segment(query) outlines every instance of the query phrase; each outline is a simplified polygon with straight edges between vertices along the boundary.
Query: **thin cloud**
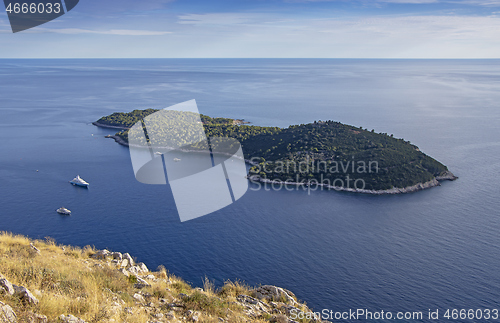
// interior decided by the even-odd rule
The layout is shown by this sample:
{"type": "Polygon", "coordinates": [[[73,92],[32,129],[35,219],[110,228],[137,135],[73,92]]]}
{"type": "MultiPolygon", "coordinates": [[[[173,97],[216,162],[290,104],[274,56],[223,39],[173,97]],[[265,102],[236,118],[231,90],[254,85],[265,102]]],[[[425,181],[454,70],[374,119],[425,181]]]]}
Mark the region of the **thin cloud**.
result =
{"type": "Polygon", "coordinates": [[[167,7],[171,3],[176,0],[150,0],[146,1],[128,0],[87,0],[83,2],[81,0],[77,9],[81,12],[92,13],[105,14],[120,13],[130,11],[135,12],[139,12],[152,10],[163,9],[167,7]]]}
{"type": "Polygon", "coordinates": [[[204,49],[213,56],[242,56],[250,52],[259,57],[383,57],[430,58],[498,57],[500,46],[497,41],[500,37],[500,18],[481,16],[418,15],[406,16],[398,15],[390,16],[318,18],[306,18],[285,21],[266,16],[259,16],[224,13],[219,15],[213,14],[189,16],[190,23],[194,25],[205,37],[197,42],[199,50],[204,49]],[[214,48],[214,43],[219,43],[219,49],[214,48]],[[274,23],[261,23],[272,19],[274,23]],[[225,37],[219,37],[222,32],[225,37]]]}
{"type": "Polygon", "coordinates": [[[209,13],[205,14],[187,14],[178,16],[180,24],[205,25],[226,25],[245,24],[253,22],[256,20],[260,19],[261,16],[256,14],[232,13],[209,13]]]}
{"type": "MultiPolygon", "coordinates": [[[[358,2],[364,3],[368,3],[372,4],[377,3],[390,3],[411,4],[422,4],[437,3],[441,1],[437,0],[372,0],[368,1],[364,0],[358,0],[358,2]]],[[[346,0],[284,0],[284,2],[293,3],[301,3],[322,2],[349,2],[346,0]]]]}
{"type": "Polygon", "coordinates": [[[406,17],[382,17],[343,19],[325,21],[315,26],[329,26],[330,28],[321,30],[322,32],[337,33],[342,31],[351,33],[356,32],[382,36],[388,36],[399,35],[403,37],[410,35],[419,35],[422,39],[426,39],[430,37],[436,37],[449,39],[466,38],[470,37],[474,39],[491,37],[493,39],[500,37],[500,19],[495,17],[448,16],[408,16],[406,17]]]}
{"type": "Polygon", "coordinates": [[[139,30],[126,30],[122,29],[102,30],[91,30],[75,28],[49,29],[45,28],[39,28],[35,29],[29,30],[25,32],[32,33],[47,33],[70,34],[93,34],[112,35],[135,36],[159,36],[168,34],[173,33],[168,31],[161,31],[139,30]]]}
{"type": "Polygon", "coordinates": [[[500,1],[498,0],[465,0],[461,1],[447,1],[451,3],[470,5],[474,5],[490,7],[500,7],[500,1]]]}
{"type": "MultiPolygon", "coordinates": [[[[368,0],[358,0],[357,2],[361,3],[380,4],[384,3],[391,4],[421,4],[444,3],[451,3],[461,5],[483,6],[490,7],[500,7],[500,0],[368,0]]],[[[283,0],[284,2],[289,3],[302,3],[325,2],[350,2],[347,0],[283,0]]]]}
{"type": "Polygon", "coordinates": [[[377,0],[380,2],[392,3],[407,4],[423,4],[436,3],[440,1],[436,0],[377,0]]]}

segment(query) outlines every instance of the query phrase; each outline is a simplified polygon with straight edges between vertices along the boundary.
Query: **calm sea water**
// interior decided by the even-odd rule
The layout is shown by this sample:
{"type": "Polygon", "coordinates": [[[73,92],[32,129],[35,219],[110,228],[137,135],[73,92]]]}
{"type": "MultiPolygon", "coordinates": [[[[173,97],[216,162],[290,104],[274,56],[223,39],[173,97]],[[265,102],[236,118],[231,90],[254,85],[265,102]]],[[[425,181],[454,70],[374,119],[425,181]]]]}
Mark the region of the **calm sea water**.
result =
{"type": "Polygon", "coordinates": [[[200,285],[205,275],[220,285],[225,280],[240,279],[249,284],[272,284],[289,288],[316,310],[327,308],[336,311],[364,308],[374,311],[427,311],[431,309],[500,307],[500,183],[500,60],[216,60],[0,60],[0,229],[39,238],[50,236],[63,244],[88,245],[130,253],[153,269],[161,264],[194,285],[200,285]],[[180,223],[169,186],[145,186],[135,181],[127,149],[103,137],[115,131],[96,128],[89,123],[112,112],[146,108],[161,108],[195,98],[201,113],[216,116],[243,118],[257,125],[289,125],[329,119],[403,137],[448,166],[460,179],[429,190],[400,196],[371,196],[332,192],[250,191],[233,205],[196,220],[180,223]],[[78,173],[92,185],[89,190],[74,187],[67,183],[78,173]],[[72,217],[60,217],[54,210],[63,205],[74,211],[72,217]]]}

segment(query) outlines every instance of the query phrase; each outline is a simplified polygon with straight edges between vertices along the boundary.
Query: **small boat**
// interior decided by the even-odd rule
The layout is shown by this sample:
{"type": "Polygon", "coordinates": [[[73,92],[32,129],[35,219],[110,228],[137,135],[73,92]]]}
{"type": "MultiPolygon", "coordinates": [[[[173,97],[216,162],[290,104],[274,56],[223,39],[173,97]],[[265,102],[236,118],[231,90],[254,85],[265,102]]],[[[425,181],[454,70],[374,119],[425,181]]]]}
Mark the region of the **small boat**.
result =
{"type": "Polygon", "coordinates": [[[71,215],[71,211],[68,209],[64,207],[62,207],[58,209],[57,208],[56,212],[63,215],[71,215]]]}
{"type": "Polygon", "coordinates": [[[174,162],[178,162],[182,160],[178,158],[174,158],[173,160],[174,162]]]}
{"type": "Polygon", "coordinates": [[[71,181],[70,182],[71,184],[84,187],[88,187],[89,185],[89,183],[84,180],[78,175],[71,181]]]}
{"type": "Polygon", "coordinates": [[[162,153],[158,151],[153,154],[155,155],[162,155],[162,153]]]}

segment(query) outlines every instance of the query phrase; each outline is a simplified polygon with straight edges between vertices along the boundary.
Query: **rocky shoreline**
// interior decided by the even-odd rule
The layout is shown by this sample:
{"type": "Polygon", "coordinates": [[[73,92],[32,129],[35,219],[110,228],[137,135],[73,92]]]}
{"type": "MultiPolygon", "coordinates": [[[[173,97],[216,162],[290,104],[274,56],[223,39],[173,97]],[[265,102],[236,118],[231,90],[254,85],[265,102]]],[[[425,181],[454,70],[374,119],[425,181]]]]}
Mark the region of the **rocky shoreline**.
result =
{"type": "Polygon", "coordinates": [[[441,175],[436,177],[437,180],[440,181],[446,180],[453,181],[459,178],[452,173],[453,172],[448,171],[441,175]]]}
{"type": "Polygon", "coordinates": [[[124,146],[129,147],[129,143],[124,140],[120,137],[115,135],[108,135],[104,137],[109,138],[110,138],[114,139],[117,143],[124,146]]]}
{"type": "Polygon", "coordinates": [[[97,122],[92,122],[92,125],[94,125],[98,127],[106,128],[119,129],[123,130],[130,129],[129,127],[123,127],[108,125],[100,123],[96,121],[97,122]]]}
{"type": "Polygon", "coordinates": [[[276,180],[263,179],[256,175],[247,177],[251,182],[258,183],[256,182],[267,184],[284,186],[288,185],[293,186],[302,186],[304,187],[313,186],[340,191],[355,193],[377,195],[390,195],[410,193],[438,186],[441,186],[440,180],[454,180],[458,178],[450,172],[451,176],[440,176],[433,179],[427,182],[423,183],[418,183],[414,185],[403,188],[394,188],[383,190],[373,190],[363,189],[349,188],[334,186],[318,183],[311,184],[306,182],[302,183],[292,182],[287,182],[276,180]]]}

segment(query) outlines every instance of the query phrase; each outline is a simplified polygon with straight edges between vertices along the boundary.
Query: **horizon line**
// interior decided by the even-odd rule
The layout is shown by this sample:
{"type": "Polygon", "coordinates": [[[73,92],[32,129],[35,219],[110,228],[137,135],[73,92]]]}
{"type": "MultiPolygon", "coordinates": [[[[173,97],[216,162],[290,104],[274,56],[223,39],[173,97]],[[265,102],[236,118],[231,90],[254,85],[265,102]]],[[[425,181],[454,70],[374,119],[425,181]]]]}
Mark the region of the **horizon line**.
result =
{"type": "Polygon", "coordinates": [[[141,59],[319,59],[332,60],[336,59],[341,60],[498,60],[500,57],[496,58],[417,58],[419,57],[413,58],[372,58],[350,57],[0,57],[0,60],[10,60],[14,59],[25,60],[33,60],[35,59],[40,60],[47,59],[45,60],[60,59],[80,59],[78,60],[107,59],[111,60],[114,59],[126,60],[141,59]]]}

